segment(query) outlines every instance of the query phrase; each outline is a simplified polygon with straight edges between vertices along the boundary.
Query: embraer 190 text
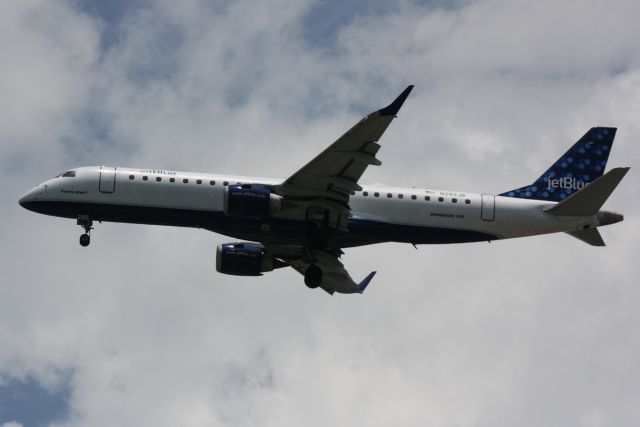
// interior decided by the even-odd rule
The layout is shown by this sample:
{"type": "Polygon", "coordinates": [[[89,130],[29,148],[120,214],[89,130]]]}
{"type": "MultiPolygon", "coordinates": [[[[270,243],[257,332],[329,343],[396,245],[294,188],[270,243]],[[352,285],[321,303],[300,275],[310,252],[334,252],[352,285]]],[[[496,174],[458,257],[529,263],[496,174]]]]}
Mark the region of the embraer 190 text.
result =
{"type": "Polygon", "coordinates": [[[608,127],[593,127],[532,184],[496,195],[358,184],[368,166],[382,164],[376,155],[381,146],[377,143],[414,87],[410,85],[388,106],[368,115],[312,160],[286,180],[119,167],[81,167],[70,170],[33,188],[20,199],[19,204],[34,212],[74,219],[86,232],[80,236],[80,245],[88,246],[94,220],[202,228],[246,241],[218,245],[215,268],[221,273],[245,276],[256,276],[288,265],[303,275],[305,284],[311,288],[319,287],[330,293],[362,293],[374,275],[374,271],[358,283],[353,280],[340,261],[344,248],[387,242],[420,244],[479,242],[560,232],[565,232],[591,245],[605,246],[597,227],[622,221],[622,215],[600,209],[630,168],[615,168],[604,173],[616,130],[608,127]]]}

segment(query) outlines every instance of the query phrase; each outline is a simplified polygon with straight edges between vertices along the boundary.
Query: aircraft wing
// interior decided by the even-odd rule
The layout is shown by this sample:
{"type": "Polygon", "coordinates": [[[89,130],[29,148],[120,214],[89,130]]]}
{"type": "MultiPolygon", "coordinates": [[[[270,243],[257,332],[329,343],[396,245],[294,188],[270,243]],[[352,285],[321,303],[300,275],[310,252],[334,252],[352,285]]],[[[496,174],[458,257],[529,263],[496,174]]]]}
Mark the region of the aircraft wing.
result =
{"type": "MultiPolygon", "coordinates": [[[[360,283],[356,283],[348,273],[339,259],[340,253],[325,251],[315,251],[316,262],[315,264],[323,270],[323,279],[320,287],[330,294],[335,292],[344,293],[363,293],[370,281],[376,273],[375,271],[366,276],[360,283]]],[[[288,264],[297,271],[304,276],[306,271],[310,264],[302,259],[283,259],[284,262],[288,264]]]]}
{"type": "Polygon", "coordinates": [[[357,183],[369,165],[380,165],[381,163],[375,156],[381,146],[377,142],[396,115],[413,88],[411,84],[388,106],[366,116],[326,149],[277,187],[277,193],[289,200],[307,201],[329,212],[328,225],[346,230],[346,222],[350,212],[349,201],[350,192],[363,189],[357,183]]]}

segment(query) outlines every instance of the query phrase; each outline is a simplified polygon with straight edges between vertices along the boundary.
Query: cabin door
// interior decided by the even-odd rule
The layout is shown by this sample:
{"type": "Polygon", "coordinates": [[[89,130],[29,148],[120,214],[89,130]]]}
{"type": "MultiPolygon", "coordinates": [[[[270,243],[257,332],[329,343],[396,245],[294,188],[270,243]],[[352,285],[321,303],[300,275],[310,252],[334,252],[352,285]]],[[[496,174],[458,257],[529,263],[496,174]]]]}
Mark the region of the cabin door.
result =
{"type": "Polygon", "coordinates": [[[489,221],[493,221],[495,218],[495,196],[491,195],[482,194],[481,211],[481,216],[482,220],[489,221]]]}
{"type": "Polygon", "coordinates": [[[113,193],[115,188],[116,168],[113,167],[101,166],[100,172],[99,187],[99,191],[103,193],[113,193]]]}

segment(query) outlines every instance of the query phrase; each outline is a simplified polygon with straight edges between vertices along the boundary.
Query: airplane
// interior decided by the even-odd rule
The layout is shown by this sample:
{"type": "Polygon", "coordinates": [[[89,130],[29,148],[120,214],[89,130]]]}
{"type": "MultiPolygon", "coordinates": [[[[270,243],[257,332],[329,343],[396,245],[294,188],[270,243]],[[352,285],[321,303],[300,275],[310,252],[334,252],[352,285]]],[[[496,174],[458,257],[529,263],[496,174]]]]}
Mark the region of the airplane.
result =
{"type": "Polygon", "coordinates": [[[286,180],[185,172],[161,169],[143,169],[102,166],[79,167],[65,172],[31,189],[19,199],[20,206],[38,213],[74,219],[84,230],[79,243],[88,247],[94,222],[104,221],[202,228],[243,241],[218,245],[216,253],[216,270],[220,273],[243,276],[259,276],[275,269],[289,266],[304,276],[304,283],[310,288],[320,288],[329,293],[363,293],[375,274],[375,270],[359,282],[354,281],[340,260],[343,249],[387,242],[401,242],[415,245],[478,242],[564,232],[592,246],[605,246],[598,227],[623,221],[623,215],[600,209],[628,171],[629,167],[620,167],[604,172],[616,131],[613,127],[593,127],[532,184],[497,195],[358,184],[367,167],[382,165],[376,156],[381,146],[379,140],[413,89],[411,84],[389,105],[366,116],[322,152],[286,180]]]}

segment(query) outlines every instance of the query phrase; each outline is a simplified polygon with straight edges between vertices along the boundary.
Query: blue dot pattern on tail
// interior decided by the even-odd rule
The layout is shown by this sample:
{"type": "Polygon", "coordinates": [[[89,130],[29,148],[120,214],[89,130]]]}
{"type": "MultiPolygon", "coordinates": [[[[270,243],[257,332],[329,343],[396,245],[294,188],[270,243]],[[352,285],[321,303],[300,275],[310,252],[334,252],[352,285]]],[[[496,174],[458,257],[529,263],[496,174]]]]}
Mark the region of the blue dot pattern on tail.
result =
{"type": "Polygon", "coordinates": [[[533,184],[500,194],[502,196],[559,202],[601,176],[604,172],[617,128],[593,127],[579,140],[541,176],[533,184]]]}

